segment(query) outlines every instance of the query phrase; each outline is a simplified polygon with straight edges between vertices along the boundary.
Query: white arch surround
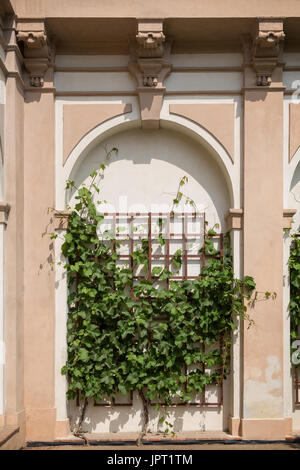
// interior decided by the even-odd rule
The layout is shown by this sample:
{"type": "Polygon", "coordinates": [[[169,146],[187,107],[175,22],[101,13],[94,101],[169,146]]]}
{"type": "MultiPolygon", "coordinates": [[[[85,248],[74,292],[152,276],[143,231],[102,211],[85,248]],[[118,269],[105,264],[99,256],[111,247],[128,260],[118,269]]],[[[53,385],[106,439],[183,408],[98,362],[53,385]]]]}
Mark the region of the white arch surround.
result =
{"type": "Polygon", "coordinates": [[[283,322],[284,328],[283,332],[284,338],[284,381],[285,399],[284,404],[286,417],[292,417],[293,421],[293,429],[299,429],[300,423],[300,410],[294,406],[293,399],[293,390],[294,386],[290,360],[290,317],[289,313],[290,291],[290,285],[288,261],[290,256],[291,236],[300,223],[300,203],[295,200],[292,195],[292,185],[297,169],[300,164],[300,147],[296,152],[291,160],[289,160],[289,142],[290,124],[289,107],[292,101],[292,97],[285,97],[284,104],[284,148],[283,171],[284,178],[283,199],[283,203],[284,209],[296,209],[297,213],[293,218],[294,222],[292,226],[292,230],[288,233],[284,233],[283,242],[284,249],[283,270],[284,287],[283,292],[283,322]]]}
{"type": "MultiPolygon", "coordinates": [[[[288,166],[287,175],[287,183],[288,194],[291,190],[291,185],[297,169],[300,164],[300,146],[299,148],[288,166]]],[[[297,207],[291,207],[292,209],[297,207]]]]}
{"type": "MultiPolygon", "coordinates": [[[[83,137],[72,151],[68,158],[64,167],[62,167],[62,158],[57,158],[56,205],[56,210],[64,210],[66,206],[65,182],[72,177],[84,159],[91,149],[107,138],[113,135],[124,131],[128,129],[139,128],[140,124],[138,109],[134,105],[132,114],[123,115],[109,120],[93,129],[83,137]]],[[[228,153],[215,137],[205,129],[192,121],[176,115],[169,114],[161,119],[161,127],[178,131],[197,141],[208,150],[221,168],[226,181],[230,197],[231,207],[240,208],[240,175],[239,164],[233,164],[228,153]]],[[[62,140],[62,136],[57,140],[57,145],[61,144],[62,140]]]]}

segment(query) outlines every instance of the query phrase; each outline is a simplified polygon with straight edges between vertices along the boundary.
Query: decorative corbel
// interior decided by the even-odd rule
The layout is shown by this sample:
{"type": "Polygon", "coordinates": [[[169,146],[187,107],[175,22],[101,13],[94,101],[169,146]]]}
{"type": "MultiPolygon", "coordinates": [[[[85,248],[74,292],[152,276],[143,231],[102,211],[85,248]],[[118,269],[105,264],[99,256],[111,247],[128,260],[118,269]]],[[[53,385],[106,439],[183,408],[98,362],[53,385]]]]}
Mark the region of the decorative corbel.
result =
{"type": "Polygon", "coordinates": [[[30,86],[40,88],[44,86],[44,78],[50,64],[50,56],[51,52],[49,43],[45,29],[37,31],[29,31],[19,30],[17,34],[17,40],[24,43],[24,63],[26,68],[30,75],[30,86]]]}
{"type": "Polygon", "coordinates": [[[137,91],[139,98],[142,128],[151,129],[155,129],[159,128],[160,114],[165,92],[164,81],[171,71],[170,54],[171,44],[167,42],[163,30],[163,24],[162,20],[142,20],[138,22],[138,32],[136,36],[136,40],[131,46],[131,60],[129,64],[129,71],[135,78],[137,82],[137,91]]]}
{"type": "Polygon", "coordinates": [[[257,79],[256,80],[257,86],[266,87],[271,85],[273,72],[278,64],[280,55],[282,51],[283,43],[285,36],[283,28],[283,21],[272,19],[268,20],[264,19],[259,19],[252,35],[252,64],[255,71],[257,79]]]}

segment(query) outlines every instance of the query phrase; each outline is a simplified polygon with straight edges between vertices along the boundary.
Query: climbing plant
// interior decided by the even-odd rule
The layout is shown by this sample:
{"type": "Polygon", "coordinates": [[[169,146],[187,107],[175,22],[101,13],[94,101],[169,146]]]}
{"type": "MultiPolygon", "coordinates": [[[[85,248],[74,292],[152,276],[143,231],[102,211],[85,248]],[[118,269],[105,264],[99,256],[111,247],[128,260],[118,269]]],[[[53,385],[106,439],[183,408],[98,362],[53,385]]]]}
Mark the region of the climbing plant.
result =
{"type": "Polygon", "coordinates": [[[292,236],[291,251],[289,260],[290,278],[290,302],[289,306],[290,310],[291,336],[291,342],[292,346],[291,351],[292,362],[295,366],[299,364],[299,354],[293,350],[299,348],[295,342],[295,340],[299,337],[300,329],[300,238],[300,234],[296,234],[292,236]],[[296,344],[296,347],[293,346],[296,344]]]}
{"type": "MultiPolygon", "coordinates": [[[[140,440],[146,431],[149,417],[149,406],[151,402],[170,404],[176,395],[184,402],[190,402],[193,393],[201,393],[206,385],[220,383],[228,374],[232,331],[237,327],[237,317],[249,320],[247,305],[256,286],[252,277],[247,276],[240,280],[234,276],[229,239],[226,235],[223,255],[215,245],[213,239],[216,233],[214,228],[205,227],[205,246],[201,248],[210,256],[196,280],[169,280],[180,268],[182,263],[182,254],[179,249],[175,254],[169,269],[153,267],[150,279],[143,279],[133,284],[132,271],[129,267],[119,265],[116,250],[119,246],[113,234],[107,231],[99,238],[98,230],[104,222],[104,214],[98,211],[94,196],[99,193],[99,182],[103,177],[105,164],[91,175],[91,185],[76,188],[74,181],[67,181],[67,189],[76,191],[76,204],[70,215],[62,249],[66,262],[65,267],[69,284],[67,332],[68,359],[61,372],[68,377],[67,398],[72,399],[79,397],[83,402],[82,414],[77,428],[78,432],[83,420],[88,398],[100,401],[105,397],[113,397],[118,393],[138,392],[143,404],[144,424],[140,440]],[[169,281],[169,290],[162,286],[165,280],[169,281]],[[188,374],[183,371],[194,365],[188,374]],[[158,281],[162,284],[158,290],[156,285],[158,281]],[[206,363],[206,371],[201,365],[206,363]]],[[[149,260],[149,247],[146,238],[133,253],[132,260],[135,269],[142,265],[146,267],[149,260]]],[[[171,217],[183,196],[182,187],[188,182],[185,176],[180,182],[171,213],[171,217]]],[[[166,243],[161,232],[158,239],[162,246],[166,243]]],[[[186,196],[185,201],[194,207],[194,202],[186,196]]]]}

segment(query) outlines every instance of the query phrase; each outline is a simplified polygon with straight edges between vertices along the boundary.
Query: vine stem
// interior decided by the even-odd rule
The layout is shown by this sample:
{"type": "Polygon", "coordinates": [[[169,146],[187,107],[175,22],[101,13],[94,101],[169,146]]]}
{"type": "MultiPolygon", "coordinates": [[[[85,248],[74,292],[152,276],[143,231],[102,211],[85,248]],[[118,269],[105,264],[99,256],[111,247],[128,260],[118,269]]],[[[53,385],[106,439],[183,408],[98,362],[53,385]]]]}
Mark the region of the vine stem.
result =
{"type": "Polygon", "coordinates": [[[81,411],[80,417],[77,426],[75,426],[73,433],[74,436],[83,439],[85,442],[85,444],[88,444],[87,440],[84,435],[82,428],[82,425],[84,421],[87,408],[88,404],[88,399],[86,398],[85,397],[81,411]]]}
{"type": "Polygon", "coordinates": [[[139,395],[142,401],[143,407],[143,411],[142,415],[143,419],[143,424],[142,429],[138,438],[136,442],[137,446],[140,446],[145,435],[146,435],[149,422],[149,416],[148,401],[145,396],[143,390],[139,390],[139,395]]]}

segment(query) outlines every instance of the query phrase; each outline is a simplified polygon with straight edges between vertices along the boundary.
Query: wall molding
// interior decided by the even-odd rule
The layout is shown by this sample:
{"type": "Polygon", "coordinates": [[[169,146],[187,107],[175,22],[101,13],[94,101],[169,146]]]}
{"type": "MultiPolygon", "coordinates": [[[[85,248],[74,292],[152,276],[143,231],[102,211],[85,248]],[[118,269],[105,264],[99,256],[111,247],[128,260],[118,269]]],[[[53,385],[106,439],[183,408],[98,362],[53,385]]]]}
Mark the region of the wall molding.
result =
{"type": "Polygon", "coordinates": [[[7,225],[9,215],[11,207],[7,202],[0,202],[0,224],[7,225]]]}
{"type": "Polygon", "coordinates": [[[232,230],[242,230],[243,226],[243,213],[244,215],[243,209],[229,209],[225,216],[225,220],[227,225],[227,231],[229,232],[232,230]]]}
{"type": "Polygon", "coordinates": [[[296,214],[297,210],[295,209],[284,209],[283,216],[283,229],[285,230],[289,230],[292,228],[293,220],[293,216],[296,214]]]}

